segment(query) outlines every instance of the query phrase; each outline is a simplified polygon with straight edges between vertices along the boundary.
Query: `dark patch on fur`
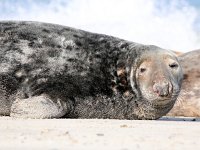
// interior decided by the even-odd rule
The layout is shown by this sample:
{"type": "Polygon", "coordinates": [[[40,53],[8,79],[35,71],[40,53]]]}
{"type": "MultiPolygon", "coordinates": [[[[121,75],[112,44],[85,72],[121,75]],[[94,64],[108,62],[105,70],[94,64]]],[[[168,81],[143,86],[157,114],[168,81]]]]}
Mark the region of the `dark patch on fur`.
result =
{"type": "Polygon", "coordinates": [[[183,77],[184,80],[187,80],[188,79],[188,75],[186,74],[184,74],[183,77]]]}

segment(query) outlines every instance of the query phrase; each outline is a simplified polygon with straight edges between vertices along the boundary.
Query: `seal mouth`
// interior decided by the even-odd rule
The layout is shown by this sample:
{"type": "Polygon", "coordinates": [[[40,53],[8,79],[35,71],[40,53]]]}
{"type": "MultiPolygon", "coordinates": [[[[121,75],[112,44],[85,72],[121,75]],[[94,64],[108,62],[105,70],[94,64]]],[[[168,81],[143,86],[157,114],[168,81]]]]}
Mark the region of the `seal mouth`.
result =
{"type": "Polygon", "coordinates": [[[171,103],[175,103],[176,100],[180,91],[180,90],[176,91],[173,92],[173,91],[166,97],[158,96],[158,97],[155,101],[154,99],[154,104],[159,105],[167,105],[171,103]]]}

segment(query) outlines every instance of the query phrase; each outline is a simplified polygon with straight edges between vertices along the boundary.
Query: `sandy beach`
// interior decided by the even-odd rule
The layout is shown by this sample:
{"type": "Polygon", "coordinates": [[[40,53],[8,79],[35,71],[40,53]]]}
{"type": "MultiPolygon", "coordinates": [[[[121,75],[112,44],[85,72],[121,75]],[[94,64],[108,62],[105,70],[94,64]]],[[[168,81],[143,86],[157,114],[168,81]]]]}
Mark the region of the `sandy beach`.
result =
{"type": "Polygon", "coordinates": [[[54,150],[65,149],[69,150],[73,149],[89,150],[87,149],[103,150],[107,149],[120,150],[129,150],[133,149],[146,150],[146,149],[153,150],[169,150],[200,149],[200,120],[193,118],[173,118],[165,117],[158,120],[149,121],[147,120],[130,120],[86,119],[46,119],[42,120],[36,119],[15,119],[8,117],[0,117],[0,149],[45,149],[54,150]]]}

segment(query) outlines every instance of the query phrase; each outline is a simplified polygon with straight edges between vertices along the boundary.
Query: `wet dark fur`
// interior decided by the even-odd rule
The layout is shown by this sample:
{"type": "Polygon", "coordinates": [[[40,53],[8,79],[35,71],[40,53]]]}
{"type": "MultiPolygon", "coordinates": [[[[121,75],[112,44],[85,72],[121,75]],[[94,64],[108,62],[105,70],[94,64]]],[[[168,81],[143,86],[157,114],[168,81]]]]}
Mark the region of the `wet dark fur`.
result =
{"type": "Polygon", "coordinates": [[[166,106],[157,108],[145,100],[142,100],[138,94],[137,84],[132,91],[129,79],[131,65],[136,66],[141,54],[147,51],[152,51],[159,48],[155,46],[146,46],[105,35],[97,34],[62,26],[35,22],[0,22],[0,29],[0,86],[1,88],[0,113],[4,115],[9,115],[11,106],[15,98],[24,99],[43,94],[48,94],[55,103],[58,97],[67,103],[67,111],[65,117],[80,118],[107,118],[130,119],[155,119],[164,115],[170,110],[172,106],[166,106]],[[117,73],[118,71],[122,69],[121,73],[117,73]],[[147,115],[142,114],[145,112],[147,115]]]}

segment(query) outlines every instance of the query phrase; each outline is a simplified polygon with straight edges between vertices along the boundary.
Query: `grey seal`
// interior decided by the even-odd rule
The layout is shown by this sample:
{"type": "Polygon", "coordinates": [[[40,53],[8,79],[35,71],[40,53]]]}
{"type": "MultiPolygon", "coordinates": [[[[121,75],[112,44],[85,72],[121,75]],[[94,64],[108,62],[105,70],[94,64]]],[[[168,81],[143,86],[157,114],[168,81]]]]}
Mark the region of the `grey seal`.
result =
{"type": "Polygon", "coordinates": [[[0,115],[9,115],[13,117],[32,118],[58,118],[62,117],[69,118],[101,118],[124,119],[156,119],[168,113],[174,104],[180,91],[183,76],[181,67],[179,61],[173,52],[151,45],[145,45],[132,42],[106,35],[93,33],[69,27],[58,25],[36,22],[28,22],[6,21],[0,23],[0,115]]]}
{"type": "Polygon", "coordinates": [[[182,67],[183,69],[183,73],[184,75],[181,91],[175,104],[173,108],[167,115],[170,116],[175,116],[194,117],[200,117],[200,88],[200,61],[199,63],[200,57],[200,50],[194,50],[180,55],[178,56],[182,67]]]}

